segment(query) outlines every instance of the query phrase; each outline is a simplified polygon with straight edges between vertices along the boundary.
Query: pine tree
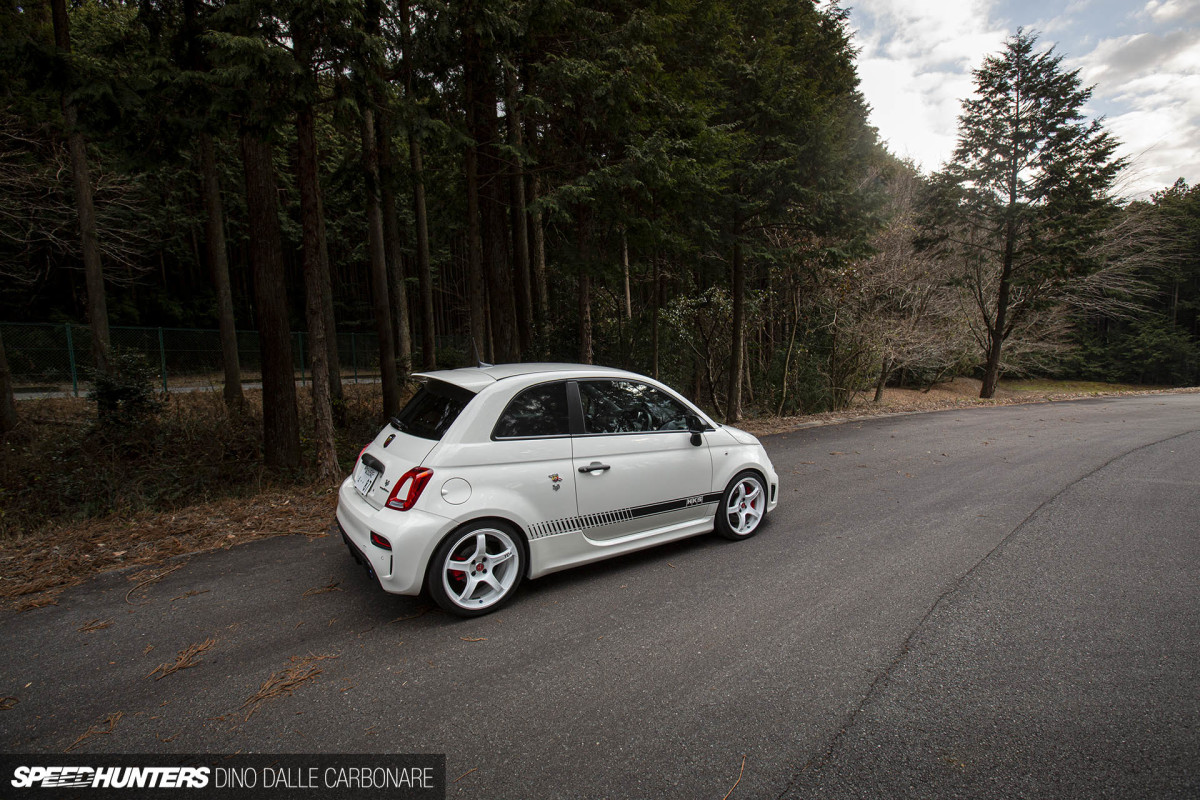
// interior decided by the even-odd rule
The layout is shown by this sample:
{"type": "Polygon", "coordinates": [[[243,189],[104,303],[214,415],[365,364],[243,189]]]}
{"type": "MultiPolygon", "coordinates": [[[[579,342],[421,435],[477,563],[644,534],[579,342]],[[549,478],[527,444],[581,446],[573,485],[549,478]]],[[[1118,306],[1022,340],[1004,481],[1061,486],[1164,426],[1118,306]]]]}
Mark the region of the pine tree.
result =
{"type": "Polygon", "coordinates": [[[1114,207],[1107,193],[1125,162],[1113,154],[1118,144],[1098,120],[1085,120],[1082,110],[1093,90],[1082,86],[1077,71],[1065,71],[1052,48],[1038,53],[1036,35],[1017,30],[998,55],[989,56],[975,73],[976,95],[964,102],[957,147],[952,160],[935,182],[939,190],[931,212],[948,253],[966,265],[963,275],[974,301],[979,341],[985,356],[981,398],[992,398],[1003,367],[1003,347],[1009,336],[1054,297],[1064,281],[1097,268],[1088,251],[1110,221],[1114,207]]]}

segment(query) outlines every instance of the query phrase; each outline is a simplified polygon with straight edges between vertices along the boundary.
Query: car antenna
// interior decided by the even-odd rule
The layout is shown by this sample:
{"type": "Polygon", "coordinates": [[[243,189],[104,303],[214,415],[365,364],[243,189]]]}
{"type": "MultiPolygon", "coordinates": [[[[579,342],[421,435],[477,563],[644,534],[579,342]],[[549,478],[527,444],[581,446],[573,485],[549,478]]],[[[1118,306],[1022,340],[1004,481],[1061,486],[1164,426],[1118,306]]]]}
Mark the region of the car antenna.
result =
{"type": "Polygon", "coordinates": [[[478,347],[474,337],[470,340],[472,341],[473,357],[477,362],[477,368],[483,369],[484,368],[492,367],[495,365],[484,362],[479,356],[478,347]]]}

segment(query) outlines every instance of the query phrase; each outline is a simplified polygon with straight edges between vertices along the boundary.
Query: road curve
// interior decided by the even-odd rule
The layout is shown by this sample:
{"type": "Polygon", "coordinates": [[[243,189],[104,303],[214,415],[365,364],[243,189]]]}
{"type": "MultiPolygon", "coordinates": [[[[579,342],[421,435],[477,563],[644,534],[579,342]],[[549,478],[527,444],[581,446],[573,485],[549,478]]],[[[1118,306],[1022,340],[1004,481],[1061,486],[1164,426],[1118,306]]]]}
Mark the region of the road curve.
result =
{"type": "Polygon", "coordinates": [[[806,429],[764,439],[783,482],[781,507],[757,538],[733,544],[705,537],[527,583],[512,606],[476,621],[451,620],[416,599],[388,597],[372,587],[335,537],[274,539],[190,559],[185,567],[132,593],[125,575],[107,575],[65,593],[57,606],[0,616],[0,694],[18,701],[0,715],[0,751],[58,753],[115,711],[124,712],[110,734],[91,737],[72,752],[426,752],[447,754],[450,797],[722,797],[738,781],[733,797],[968,796],[1196,796],[1200,746],[1200,586],[1200,470],[1200,394],[1179,394],[956,410],[806,429]],[[322,654],[319,673],[247,718],[243,704],[270,675],[322,654]],[[214,638],[197,665],[158,679],[150,673],[187,646],[214,638]]]}

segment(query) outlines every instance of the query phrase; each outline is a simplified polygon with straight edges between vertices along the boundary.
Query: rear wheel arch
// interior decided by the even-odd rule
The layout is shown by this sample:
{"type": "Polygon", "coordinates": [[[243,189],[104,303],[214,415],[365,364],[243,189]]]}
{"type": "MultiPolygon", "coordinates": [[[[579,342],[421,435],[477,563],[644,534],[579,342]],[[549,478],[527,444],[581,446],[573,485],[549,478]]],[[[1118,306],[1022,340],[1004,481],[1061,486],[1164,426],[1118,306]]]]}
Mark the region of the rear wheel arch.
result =
{"type": "MultiPolygon", "coordinates": [[[[495,516],[485,516],[466,521],[456,526],[437,543],[426,566],[424,578],[424,592],[438,605],[449,612],[462,616],[477,616],[495,610],[508,602],[530,573],[529,541],[522,526],[506,518],[495,516]],[[468,541],[471,534],[483,534],[487,545],[481,559],[485,561],[497,551],[504,551],[504,541],[511,541],[517,552],[518,561],[516,575],[509,575],[504,568],[506,563],[488,563],[480,576],[493,575],[498,580],[502,591],[494,590],[483,584],[479,593],[472,595],[483,599],[479,606],[464,604],[458,596],[451,596],[451,579],[442,580],[448,571],[448,561],[461,559],[474,549],[468,541]]],[[[487,577],[481,582],[496,583],[487,577]]]]}

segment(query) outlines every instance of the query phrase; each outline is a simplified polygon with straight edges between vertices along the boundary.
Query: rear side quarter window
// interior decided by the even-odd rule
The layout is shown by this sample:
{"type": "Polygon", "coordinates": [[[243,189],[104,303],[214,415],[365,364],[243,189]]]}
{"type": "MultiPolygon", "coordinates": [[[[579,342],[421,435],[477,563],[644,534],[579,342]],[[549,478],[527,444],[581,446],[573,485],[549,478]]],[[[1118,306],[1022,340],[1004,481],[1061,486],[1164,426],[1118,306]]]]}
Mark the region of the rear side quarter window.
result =
{"type": "Polygon", "coordinates": [[[568,404],[565,382],[554,382],[530,387],[517,394],[510,402],[498,419],[492,434],[493,439],[528,438],[558,436],[570,435],[568,404]]]}

